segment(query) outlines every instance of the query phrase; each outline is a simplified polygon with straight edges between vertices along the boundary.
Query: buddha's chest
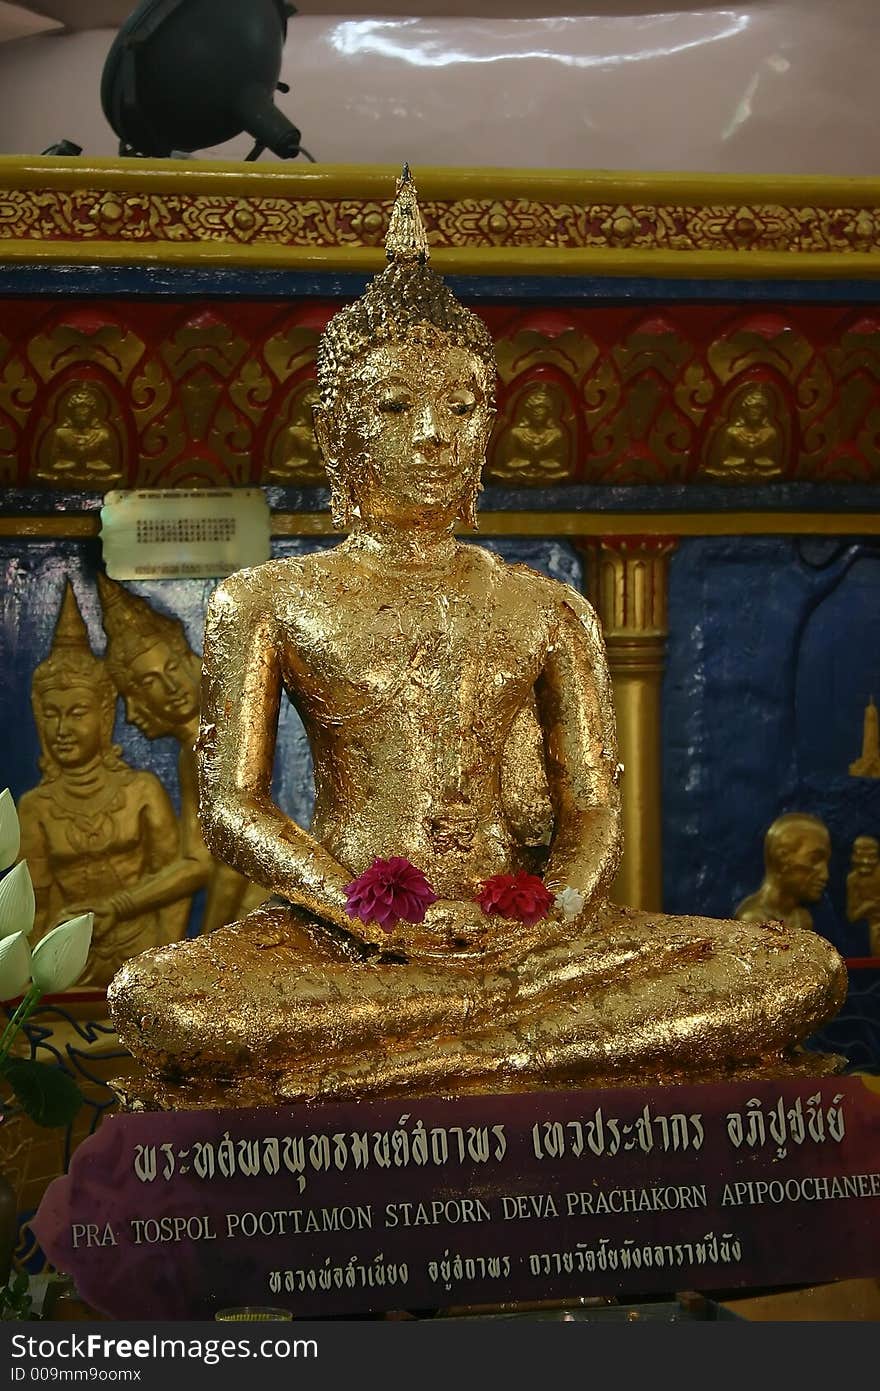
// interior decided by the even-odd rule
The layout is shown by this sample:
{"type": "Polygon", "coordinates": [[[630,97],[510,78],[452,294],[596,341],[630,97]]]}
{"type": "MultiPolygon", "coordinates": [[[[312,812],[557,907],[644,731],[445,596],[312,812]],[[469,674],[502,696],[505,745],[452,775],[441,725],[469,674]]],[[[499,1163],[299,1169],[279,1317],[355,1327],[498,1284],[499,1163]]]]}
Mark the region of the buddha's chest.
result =
{"type": "Polygon", "coordinates": [[[541,633],[510,601],[471,592],[388,596],[379,589],[370,596],[359,592],[356,603],[341,603],[310,615],[299,614],[287,678],[305,712],[318,722],[332,724],[360,714],[374,718],[382,709],[399,713],[400,717],[438,711],[466,715],[471,726],[489,726],[510,717],[526,697],[540,672],[545,646],[541,633]]]}

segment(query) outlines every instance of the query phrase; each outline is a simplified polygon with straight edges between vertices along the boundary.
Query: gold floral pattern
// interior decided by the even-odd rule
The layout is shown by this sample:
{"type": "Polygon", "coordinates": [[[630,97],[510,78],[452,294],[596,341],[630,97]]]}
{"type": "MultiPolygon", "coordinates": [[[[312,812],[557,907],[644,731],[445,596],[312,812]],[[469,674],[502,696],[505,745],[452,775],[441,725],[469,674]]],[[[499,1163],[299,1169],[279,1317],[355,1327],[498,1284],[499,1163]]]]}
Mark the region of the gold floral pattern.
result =
{"type": "MultiPolygon", "coordinates": [[[[800,197],[763,199],[759,180],[747,202],[733,196],[743,190],[732,180],[728,202],[724,180],[705,178],[681,182],[705,187],[703,196],[673,201],[670,186],[658,182],[655,201],[602,200],[609,180],[586,174],[580,184],[568,181],[573,192],[582,190],[582,199],[527,196],[426,196],[420,205],[432,248],[486,247],[727,252],[846,253],[861,257],[880,252],[880,191],[867,207],[857,191],[853,203],[827,204],[832,181],[808,180],[800,197]]],[[[272,247],[292,252],[301,247],[373,247],[381,243],[391,204],[387,198],[320,195],[321,182],[291,173],[274,196],[263,191],[267,180],[256,178],[253,193],[244,195],[240,177],[229,193],[218,170],[213,182],[198,165],[199,187],[194,189],[172,175],[152,181],[157,187],[130,192],[123,172],[118,189],[99,187],[95,170],[85,170],[79,187],[58,178],[50,161],[43,161],[24,172],[0,160],[0,239],[45,243],[106,241],[175,244],[224,243],[230,247],[272,247]]],[[[363,180],[379,189],[391,183],[384,171],[374,171],[363,180]]],[[[639,191],[651,192],[651,175],[630,177],[639,191]]],[[[541,181],[524,174],[520,180],[525,190],[541,181]]],[[[510,176],[484,182],[512,188],[510,176]]]]}
{"type": "MultiPolygon", "coordinates": [[[[789,479],[835,482],[880,480],[880,313],[843,306],[623,306],[535,308],[481,307],[495,341],[500,380],[498,416],[486,481],[525,487],[713,481],[736,485],[789,479]],[[741,456],[725,444],[735,415],[751,393],[764,393],[773,448],[755,455],[773,466],[720,465],[741,456]]],[[[332,306],[314,301],[145,305],[134,301],[53,303],[50,312],[38,301],[8,303],[0,346],[0,484],[100,491],[109,478],[114,486],[321,485],[324,475],[310,436],[317,338],[332,306]],[[75,441],[65,412],[85,392],[91,411],[75,441]],[[58,446],[75,443],[80,463],[58,446]]]]}

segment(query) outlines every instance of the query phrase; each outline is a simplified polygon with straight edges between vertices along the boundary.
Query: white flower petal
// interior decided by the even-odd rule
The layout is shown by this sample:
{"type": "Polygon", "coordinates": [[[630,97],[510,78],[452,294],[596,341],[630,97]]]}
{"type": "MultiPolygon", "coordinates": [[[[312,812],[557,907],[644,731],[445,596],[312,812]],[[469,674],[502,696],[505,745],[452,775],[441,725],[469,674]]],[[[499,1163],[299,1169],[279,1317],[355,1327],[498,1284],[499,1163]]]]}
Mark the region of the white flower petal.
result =
{"type": "Polygon", "coordinates": [[[0,1000],[9,1000],[23,994],[30,982],[31,953],[25,934],[21,931],[0,939],[0,1000]]]}
{"type": "Polygon", "coordinates": [[[29,935],[33,929],[36,906],[33,886],[26,861],[21,861],[6,876],[0,883],[0,939],[21,931],[29,935]]]}
{"type": "Polygon", "coordinates": [[[6,870],[13,864],[18,856],[20,847],[20,825],[13,798],[8,787],[0,795],[0,870],[6,870]]]}
{"type": "Polygon", "coordinates": [[[87,962],[91,943],[94,914],[89,912],[65,923],[56,928],[40,941],[34,950],[31,965],[31,978],[42,993],[58,993],[73,986],[82,974],[87,962]]]}
{"type": "Polygon", "coordinates": [[[565,921],[573,921],[582,912],[585,902],[585,895],[571,886],[567,886],[557,894],[554,900],[554,904],[562,912],[565,921]]]}

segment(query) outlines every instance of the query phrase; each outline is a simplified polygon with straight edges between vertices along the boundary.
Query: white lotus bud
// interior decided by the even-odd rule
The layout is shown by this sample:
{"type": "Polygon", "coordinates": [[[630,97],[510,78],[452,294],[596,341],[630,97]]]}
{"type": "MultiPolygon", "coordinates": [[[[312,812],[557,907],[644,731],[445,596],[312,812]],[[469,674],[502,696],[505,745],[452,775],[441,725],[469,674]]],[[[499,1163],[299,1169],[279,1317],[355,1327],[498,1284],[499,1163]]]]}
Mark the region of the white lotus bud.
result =
{"type": "Polygon", "coordinates": [[[33,929],[36,907],[34,891],[26,861],[21,861],[5,877],[0,884],[0,939],[19,932],[29,936],[33,929]]]}
{"type": "Polygon", "coordinates": [[[20,824],[11,791],[7,788],[0,795],[0,870],[6,870],[14,863],[19,853],[20,845],[20,824]]]}
{"type": "Polygon", "coordinates": [[[10,1000],[24,993],[30,982],[31,954],[27,939],[23,932],[18,932],[0,939],[0,1000],[10,1000]]]}
{"type": "Polygon", "coordinates": [[[585,900],[584,894],[571,886],[567,886],[555,896],[554,904],[562,913],[565,921],[572,921],[577,918],[584,908],[585,900]]]}
{"type": "Polygon", "coordinates": [[[58,993],[71,987],[77,982],[85,969],[91,944],[94,914],[89,912],[66,922],[47,934],[35,947],[31,961],[31,977],[34,983],[43,994],[58,993]]]}

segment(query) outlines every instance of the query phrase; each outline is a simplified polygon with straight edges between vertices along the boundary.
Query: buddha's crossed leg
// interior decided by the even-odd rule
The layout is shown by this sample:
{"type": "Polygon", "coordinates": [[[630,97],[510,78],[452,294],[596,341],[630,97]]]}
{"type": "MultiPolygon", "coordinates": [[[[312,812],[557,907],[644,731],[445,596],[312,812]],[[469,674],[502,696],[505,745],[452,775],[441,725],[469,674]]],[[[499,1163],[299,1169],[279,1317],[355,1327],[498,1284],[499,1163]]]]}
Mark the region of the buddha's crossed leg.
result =
{"type": "Polygon", "coordinates": [[[815,934],[711,920],[667,917],[609,906],[587,933],[537,951],[482,966],[452,957],[440,964],[351,959],[343,943],[286,908],[265,909],[178,952],[174,944],[130,961],[113,986],[117,1016],[133,1022],[119,1034],[137,1058],[167,1076],[201,1074],[222,1081],[248,1070],[272,1078],[286,1100],[432,1090],[444,1086],[504,1090],[598,1077],[706,1072],[778,1056],[834,1014],[845,993],[845,974],[830,946],[815,934]],[[172,972],[175,992],[154,988],[172,972]],[[172,1001],[157,1015],[155,1000],[172,1001]]]}

